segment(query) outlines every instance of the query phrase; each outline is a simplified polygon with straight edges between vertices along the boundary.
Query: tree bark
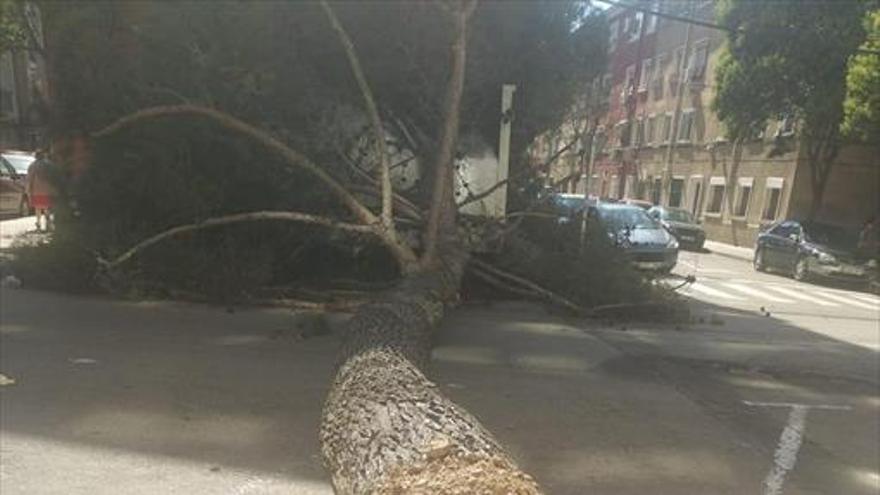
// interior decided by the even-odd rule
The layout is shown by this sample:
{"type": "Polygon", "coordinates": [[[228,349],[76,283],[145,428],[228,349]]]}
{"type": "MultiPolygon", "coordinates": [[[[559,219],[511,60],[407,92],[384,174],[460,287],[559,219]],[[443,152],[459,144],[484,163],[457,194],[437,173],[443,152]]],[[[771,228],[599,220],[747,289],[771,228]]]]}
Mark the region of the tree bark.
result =
{"type": "Polygon", "coordinates": [[[462,253],[451,253],[443,258],[439,268],[408,277],[398,288],[386,294],[382,302],[362,307],[350,321],[344,334],[337,373],[324,407],[320,435],[322,455],[331,475],[334,488],[338,494],[428,494],[449,493],[472,494],[536,494],[540,492],[533,479],[521,471],[492,435],[469,413],[446,398],[421,370],[429,360],[431,331],[442,316],[446,305],[455,300],[466,256],[462,253]]]}

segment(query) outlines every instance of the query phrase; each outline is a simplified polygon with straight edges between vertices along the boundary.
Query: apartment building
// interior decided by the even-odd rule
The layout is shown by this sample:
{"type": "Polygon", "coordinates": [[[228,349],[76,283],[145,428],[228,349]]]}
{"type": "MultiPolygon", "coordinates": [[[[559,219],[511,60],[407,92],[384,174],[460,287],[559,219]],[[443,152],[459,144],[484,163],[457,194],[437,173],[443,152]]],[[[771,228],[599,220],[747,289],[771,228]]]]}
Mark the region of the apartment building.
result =
{"type": "MultiPolygon", "coordinates": [[[[642,0],[638,8],[615,8],[608,12],[610,35],[609,74],[611,79],[608,111],[601,126],[605,144],[595,157],[589,179],[589,193],[602,197],[646,199],[658,204],[686,208],[703,221],[708,238],[750,247],[762,226],[783,218],[803,218],[809,213],[812,197],[809,167],[802,152],[794,119],[786,117],[768,123],[763,133],[743,145],[741,160],[735,162],[722,125],[710,109],[715,87],[715,69],[725,41],[724,31],[649,14],[653,11],[710,22],[714,21],[713,1],[672,1],[642,0]]],[[[854,227],[880,211],[880,154],[875,147],[850,145],[844,148],[832,169],[819,219],[854,227]]]]}

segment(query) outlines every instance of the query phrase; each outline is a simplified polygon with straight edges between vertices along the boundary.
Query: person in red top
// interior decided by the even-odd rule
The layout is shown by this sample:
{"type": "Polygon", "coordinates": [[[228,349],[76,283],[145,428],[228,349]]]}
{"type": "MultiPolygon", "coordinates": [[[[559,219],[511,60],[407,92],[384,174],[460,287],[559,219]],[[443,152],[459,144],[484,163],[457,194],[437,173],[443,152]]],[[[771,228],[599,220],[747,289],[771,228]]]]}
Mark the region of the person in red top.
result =
{"type": "Polygon", "coordinates": [[[46,231],[50,230],[52,221],[51,216],[51,211],[55,194],[55,189],[51,182],[50,173],[50,164],[47,158],[45,151],[37,151],[35,160],[28,169],[27,178],[27,193],[30,204],[34,209],[36,214],[36,227],[38,231],[41,230],[41,219],[45,218],[44,222],[46,231]]]}

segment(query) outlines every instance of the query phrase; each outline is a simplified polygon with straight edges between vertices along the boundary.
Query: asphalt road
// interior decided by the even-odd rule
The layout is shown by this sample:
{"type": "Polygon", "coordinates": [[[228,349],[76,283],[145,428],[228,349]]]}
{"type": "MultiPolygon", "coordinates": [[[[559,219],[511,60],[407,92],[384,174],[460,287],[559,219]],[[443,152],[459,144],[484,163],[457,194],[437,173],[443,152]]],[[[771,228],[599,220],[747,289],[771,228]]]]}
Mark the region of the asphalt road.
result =
{"type": "MultiPolygon", "coordinates": [[[[695,321],[690,325],[585,322],[552,315],[538,307],[519,303],[465,306],[451,313],[438,334],[431,375],[444,392],[476,414],[550,494],[877,494],[880,490],[880,377],[878,373],[878,312],[871,296],[827,287],[799,284],[782,277],[754,273],[747,262],[708,254],[684,254],[679,270],[718,292],[688,288],[695,321]]],[[[331,377],[337,339],[333,336],[303,338],[300,315],[268,310],[234,311],[183,304],[115,302],[19,290],[0,291],[0,449],[0,494],[332,494],[321,464],[316,436],[321,404],[331,377]]]]}

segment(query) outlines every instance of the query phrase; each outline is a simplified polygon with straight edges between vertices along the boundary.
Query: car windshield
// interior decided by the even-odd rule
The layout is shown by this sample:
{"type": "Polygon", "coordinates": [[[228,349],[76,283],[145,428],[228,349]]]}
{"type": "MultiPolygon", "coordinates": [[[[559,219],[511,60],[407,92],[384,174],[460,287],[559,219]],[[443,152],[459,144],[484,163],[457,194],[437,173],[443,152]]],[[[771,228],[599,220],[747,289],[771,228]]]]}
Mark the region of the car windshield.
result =
{"type": "Polygon", "coordinates": [[[628,227],[635,229],[654,229],[658,228],[657,222],[648,215],[643,209],[633,206],[627,206],[625,207],[611,207],[599,208],[599,216],[604,225],[611,231],[618,231],[628,227]]]}
{"type": "Polygon", "coordinates": [[[554,196],[554,204],[561,210],[568,213],[574,213],[583,210],[586,203],[585,197],[575,196],[554,196]]]}
{"type": "Polygon", "coordinates": [[[841,227],[833,225],[812,222],[802,224],[807,240],[810,242],[827,246],[839,249],[855,249],[859,236],[841,227]]]}
{"type": "Polygon", "coordinates": [[[694,223],[693,217],[688,211],[679,209],[667,209],[662,211],[662,217],[664,220],[676,222],[687,223],[694,223]]]}
{"type": "Polygon", "coordinates": [[[3,153],[3,158],[11,164],[18,174],[26,174],[30,165],[35,159],[34,157],[29,155],[9,154],[3,153]]]}

